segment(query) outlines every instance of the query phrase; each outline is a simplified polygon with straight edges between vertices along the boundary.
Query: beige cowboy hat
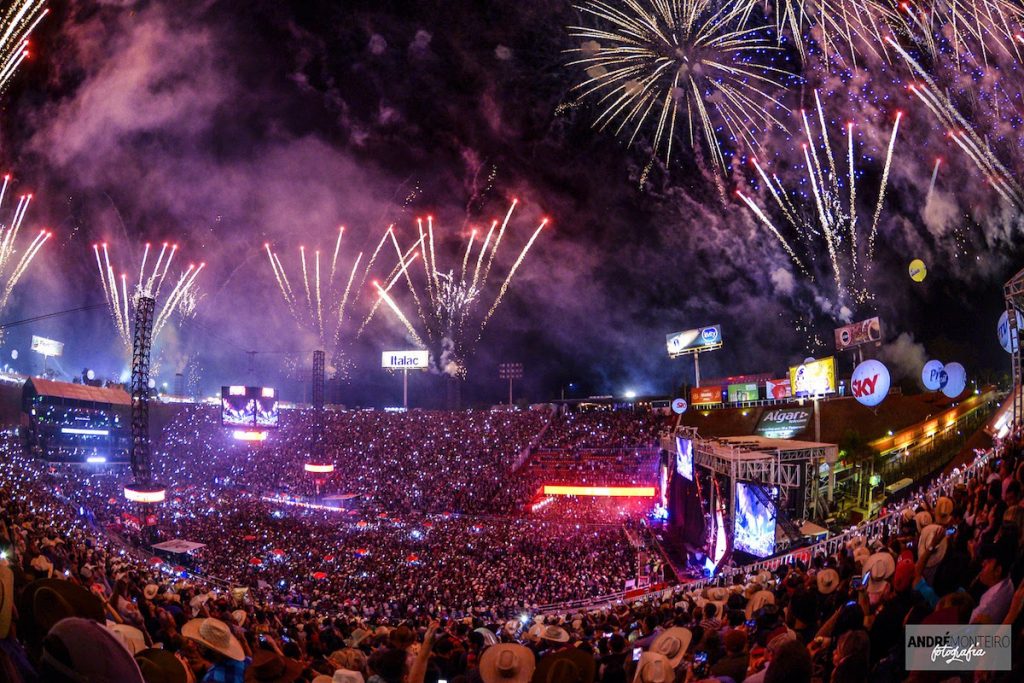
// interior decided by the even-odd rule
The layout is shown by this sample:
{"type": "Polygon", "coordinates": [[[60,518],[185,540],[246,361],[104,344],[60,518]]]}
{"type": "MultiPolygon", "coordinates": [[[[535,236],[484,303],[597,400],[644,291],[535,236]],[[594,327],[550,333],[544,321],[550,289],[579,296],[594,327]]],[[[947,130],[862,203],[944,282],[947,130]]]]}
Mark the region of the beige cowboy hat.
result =
{"type": "Polygon", "coordinates": [[[692,640],[692,632],[684,627],[672,627],[661,633],[655,638],[650,647],[650,652],[656,653],[665,657],[673,668],[679,664],[689,647],[692,640]]]}
{"type": "Polygon", "coordinates": [[[524,646],[516,644],[499,644],[487,648],[480,659],[479,672],[484,683],[525,683],[531,679],[536,667],[534,653],[524,646]]]}
{"type": "Polygon", "coordinates": [[[747,619],[751,619],[756,612],[766,605],[775,605],[775,597],[773,593],[764,589],[754,594],[750,599],[746,607],[746,615],[747,619]]]}
{"type": "Polygon", "coordinates": [[[633,683],[672,683],[675,679],[674,667],[668,658],[655,652],[644,652],[638,662],[633,683]]]}
{"type": "Polygon", "coordinates": [[[827,568],[818,572],[815,578],[817,586],[818,592],[823,595],[828,595],[834,592],[840,583],[840,578],[838,573],[835,569],[827,568]]]}
{"type": "Polygon", "coordinates": [[[550,625],[541,629],[538,635],[539,638],[558,643],[567,643],[570,639],[570,635],[563,627],[550,625]]]}
{"type": "Polygon", "coordinates": [[[918,544],[918,552],[921,553],[927,548],[935,547],[927,559],[927,567],[933,567],[939,564],[943,559],[947,551],[948,545],[944,527],[937,524],[932,524],[927,526],[921,531],[918,544]]]}
{"type": "Polygon", "coordinates": [[[246,658],[242,647],[238,640],[233,636],[227,624],[215,618],[199,618],[188,621],[182,629],[182,635],[234,660],[242,661],[246,658]]]}

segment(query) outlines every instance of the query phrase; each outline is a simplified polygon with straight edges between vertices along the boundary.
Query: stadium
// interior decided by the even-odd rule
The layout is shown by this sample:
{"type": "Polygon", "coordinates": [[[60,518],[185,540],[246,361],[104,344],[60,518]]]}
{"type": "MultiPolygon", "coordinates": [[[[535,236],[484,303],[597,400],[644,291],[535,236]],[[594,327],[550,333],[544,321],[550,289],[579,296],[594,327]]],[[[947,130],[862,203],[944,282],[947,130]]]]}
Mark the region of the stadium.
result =
{"type": "Polygon", "coordinates": [[[1007,0],[922,3],[711,0],[381,4],[11,0],[0,17],[0,130],[8,172],[0,191],[0,683],[47,683],[724,683],[1011,682],[1024,678],[1024,379],[1019,340],[1024,318],[1023,6],[1007,0]]]}

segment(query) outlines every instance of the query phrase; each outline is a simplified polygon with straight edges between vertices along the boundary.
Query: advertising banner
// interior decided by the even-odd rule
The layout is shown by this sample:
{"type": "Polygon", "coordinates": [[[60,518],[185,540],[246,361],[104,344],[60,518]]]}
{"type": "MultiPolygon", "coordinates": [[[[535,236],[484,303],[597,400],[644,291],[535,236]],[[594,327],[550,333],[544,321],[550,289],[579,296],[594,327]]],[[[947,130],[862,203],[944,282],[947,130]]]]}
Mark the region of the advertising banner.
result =
{"type": "Polygon", "coordinates": [[[774,379],[766,381],[766,399],[780,400],[792,397],[792,390],[790,381],[787,377],[783,379],[774,379]]]}
{"type": "Polygon", "coordinates": [[[799,397],[810,397],[823,395],[836,392],[836,373],[834,356],[823,359],[813,360],[790,368],[790,379],[793,395],[799,397]]]}
{"type": "Polygon", "coordinates": [[[754,383],[729,384],[727,388],[728,401],[731,403],[754,401],[758,400],[759,396],[758,385],[754,383]]]}
{"type": "Polygon", "coordinates": [[[880,320],[877,316],[869,319],[844,326],[835,330],[835,345],[837,351],[841,351],[871,342],[880,342],[882,337],[881,333],[880,320]]]}
{"type": "Polygon", "coordinates": [[[722,344],[721,326],[718,324],[669,334],[666,337],[668,354],[673,356],[715,349],[719,348],[722,344]]]}
{"type": "Polygon", "coordinates": [[[64,343],[58,341],[34,335],[33,334],[31,344],[31,350],[47,357],[58,357],[62,355],[64,343]]]}
{"type": "Polygon", "coordinates": [[[383,352],[382,357],[382,368],[391,369],[427,369],[429,361],[429,352],[425,350],[411,350],[407,351],[391,351],[383,352]]]}
{"type": "Polygon", "coordinates": [[[722,403],[722,386],[712,386],[710,387],[701,387],[691,389],[691,398],[690,402],[692,405],[711,404],[715,404],[722,403]]]}
{"type": "Polygon", "coordinates": [[[755,429],[755,433],[766,438],[788,439],[792,438],[804,430],[808,425],[812,415],[811,408],[794,407],[789,408],[770,410],[763,413],[755,429]]]}

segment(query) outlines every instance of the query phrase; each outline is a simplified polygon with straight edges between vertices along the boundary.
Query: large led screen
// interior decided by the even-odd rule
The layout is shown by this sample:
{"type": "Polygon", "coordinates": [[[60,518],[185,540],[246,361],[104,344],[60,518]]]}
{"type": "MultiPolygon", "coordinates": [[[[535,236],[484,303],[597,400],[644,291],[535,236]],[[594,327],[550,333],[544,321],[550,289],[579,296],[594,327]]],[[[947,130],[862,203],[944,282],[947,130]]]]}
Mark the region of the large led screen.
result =
{"type": "MultiPolygon", "coordinates": [[[[762,499],[755,492],[756,485],[737,481],[736,488],[734,523],[734,549],[761,558],[773,555],[775,551],[777,516],[775,506],[766,496],[762,499]]],[[[772,495],[770,489],[767,495],[772,495]]]]}

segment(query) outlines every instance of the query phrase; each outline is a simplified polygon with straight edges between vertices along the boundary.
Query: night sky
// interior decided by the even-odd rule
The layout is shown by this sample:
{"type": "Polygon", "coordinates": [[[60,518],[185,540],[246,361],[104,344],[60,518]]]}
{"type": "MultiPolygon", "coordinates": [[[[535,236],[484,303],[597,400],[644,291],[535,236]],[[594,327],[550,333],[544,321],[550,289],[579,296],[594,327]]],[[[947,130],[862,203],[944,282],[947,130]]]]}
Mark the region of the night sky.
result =
{"type": "MultiPolygon", "coordinates": [[[[542,401],[574,381],[574,394],[669,393],[677,382],[692,381],[691,363],[666,358],[665,333],[720,322],[726,347],[701,359],[703,376],[783,371],[791,362],[832,350],[832,329],[843,320],[881,315],[887,344],[877,352],[901,375],[914,375],[926,358],[963,362],[974,379],[1008,373],[1009,361],[995,339],[1003,282],[1021,267],[1020,216],[998,197],[886,65],[877,63],[846,79],[808,67],[782,98],[793,111],[812,104],[814,87],[823,90],[829,123],[855,120],[865,149],[863,215],[870,217],[894,111],[904,111],[880,226],[877,257],[867,280],[875,300],[840,312],[826,276],[811,281],[794,270],[780,246],[733,195],[736,188],[752,192],[742,150],[720,190],[703,155],[682,142],[668,167],[659,161],[644,175],[653,150],[643,134],[630,146],[612,131],[592,128],[598,109],[572,91],[582,78],[565,51],[578,46],[565,27],[587,21],[567,2],[187,2],[109,2],[56,2],[33,38],[32,57],[2,96],[3,165],[14,174],[16,191],[35,193],[26,225],[51,227],[55,233],[1,315],[8,321],[104,301],[91,245],[106,240],[116,261],[136,270],[145,240],[179,242],[182,263],[205,261],[195,316],[167,328],[157,346],[160,383],[182,370],[208,394],[223,384],[253,381],[281,386],[297,397],[295,376],[305,377],[317,339],[294,323],[276,286],[263,244],[270,241],[295,273],[299,244],[331,252],[338,225],[347,225],[345,248],[371,250],[391,222],[404,247],[414,242],[416,217],[435,216],[440,261],[457,263],[468,231],[502,216],[513,196],[521,202],[495,266],[502,277],[542,216],[551,219],[517,274],[507,296],[468,355],[467,402],[498,402],[508,390],[497,378],[497,362],[522,361],[526,377],[518,394],[542,401]],[[915,257],[927,262],[928,278],[912,283],[906,265],[915,257]],[[944,158],[934,192],[927,191],[935,156],[944,158]],[[249,350],[255,350],[255,375],[248,374],[249,350]]],[[[95,309],[9,330],[2,351],[21,350],[15,368],[29,371],[28,339],[34,333],[66,342],[60,366],[70,376],[89,366],[103,376],[120,376],[127,364],[106,311],[95,309]]],[[[351,367],[340,398],[351,404],[390,405],[400,401],[401,381],[380,370],[380,351],[411,347],[402,324],[381,310],[358,339],[344,338],[351,367]]],[[[791,134],[765,131],[760,142],[782,176],[801,159],[791,134]]],[[[443,400],[443,378],[435,372],[412,378],[413,403],[438,406],[443,400]]],[[[1024,154],[1010,144],[1003,159],[1019,175],[1024,154]]],[[[396,262],[391,248],[380,253],[385,274],[396,262]]],[[[373,303],[368,282],[356,306],[373,303]]],[[[484,313],[497,291],[484,295],[484,313]]]]}

